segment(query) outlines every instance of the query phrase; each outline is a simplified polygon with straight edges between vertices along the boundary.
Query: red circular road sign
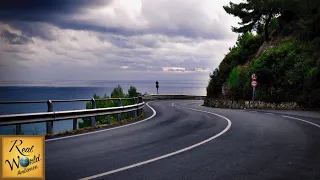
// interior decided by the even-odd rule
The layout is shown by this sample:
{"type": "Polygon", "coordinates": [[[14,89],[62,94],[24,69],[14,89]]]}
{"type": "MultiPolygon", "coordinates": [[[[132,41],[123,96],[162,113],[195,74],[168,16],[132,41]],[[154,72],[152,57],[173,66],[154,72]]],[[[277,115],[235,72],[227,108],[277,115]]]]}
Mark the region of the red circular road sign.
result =
{"type": "Polygon", "coordinates": [[[253,80],[256,80],[257,78],[256,74],[253,73],[251,76],[252,81],[253,80]]]}
{"type": "Polygon", "coordinates": [[[258,84],[258,82],[256,81],[252,81],[251,84],[252,87],[256,87],[258,84]]]}

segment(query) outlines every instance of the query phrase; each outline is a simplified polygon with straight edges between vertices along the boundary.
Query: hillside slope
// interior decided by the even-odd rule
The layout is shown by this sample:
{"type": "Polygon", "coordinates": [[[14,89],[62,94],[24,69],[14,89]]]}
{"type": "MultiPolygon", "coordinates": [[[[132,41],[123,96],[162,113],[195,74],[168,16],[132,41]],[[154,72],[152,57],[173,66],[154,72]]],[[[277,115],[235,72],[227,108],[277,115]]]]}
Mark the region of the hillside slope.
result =
{"type": "Polygon", "coordinates": [[[295,0],[293,8],[287,7],[282,10],[280,15],[273,18],[268,26],[268,32],[270,32],[270,38],[265,39],[265,32],[261,25],[254,34],[248,31],[240,35],[234,47],[232,47],[219,66],[210,76],[210,81],[207,88],[207,97],[221,97],[222,93],[222,86],[227,86],[228,92],[225,97],[235,100],[247,100],[251,98],[252,94],[252,89],[250,85],[251,80],[250,75],[253,73],[257,73],[259,85],[256,90],[256,96],[257,100],[271,102],[277,102],[294,101],[305,107],[320,107],[320,6],[320,2],[315,2],[316,4],[310,0],[303,1],[295,0]]]}

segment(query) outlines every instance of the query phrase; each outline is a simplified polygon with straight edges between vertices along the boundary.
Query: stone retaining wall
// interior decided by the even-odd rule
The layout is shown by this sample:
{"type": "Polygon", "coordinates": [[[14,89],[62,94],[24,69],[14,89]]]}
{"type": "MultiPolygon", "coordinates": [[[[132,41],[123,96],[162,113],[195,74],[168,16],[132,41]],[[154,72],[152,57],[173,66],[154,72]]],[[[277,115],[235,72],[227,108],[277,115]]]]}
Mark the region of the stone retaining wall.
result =
{"type": "Polygon", "coordinates": [[[251,101],[239,101],[223,100],[219,100],[211,98],[205,98],[204,103],[205,106],[217,108],[227,108],[242,109],[246,108],[267,109],[296,109],[300,108],[297,103],[293,102],[272,103],[263,102],[259,101],[255,101],[254,105],[251,104],[251,101]]]}

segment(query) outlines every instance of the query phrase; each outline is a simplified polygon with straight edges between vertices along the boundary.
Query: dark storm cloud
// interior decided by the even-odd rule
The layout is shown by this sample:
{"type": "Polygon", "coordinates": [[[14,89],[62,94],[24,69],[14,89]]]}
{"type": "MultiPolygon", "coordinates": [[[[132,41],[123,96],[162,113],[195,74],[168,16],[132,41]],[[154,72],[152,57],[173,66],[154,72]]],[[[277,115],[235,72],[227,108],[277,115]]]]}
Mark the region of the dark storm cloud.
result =
{"type": "MultiPolygon", "coordinates": [[[[118,34],[130,36],[132,35],[141,34],[141,32],[136,31],[132,29],[128,29],[117,27],[112,27],[96,25],[89,22],[78,20],[71,20],[71,21],[67,18],[63,19],[58,19],[54,21],[52,21],[53,24],[63,29],[83,30],[94,31],[98,32],[114,34],[118,34]]],[[[107,26],[107,21],[106,24],[107,26]]]]}
{"type": "MultiPolygon", "coordinates": [[[[183,3],[184,1],[180,0],[168,3],[153,1],[143,1],[142,4],[141,16],[148,22],[149,26],[141,28],[137,27],[123,26],[129,18],[125,20],[120,18],[114,20],[123,25],[115,25],[109,24],[109,19],[100,19],[105,22],[98,24],[89,20],[81,20],[73,17],[85,14],[87,10],[111,5],[113,0],[5,0],[0,6],[0,21],[10,25],[15,29],[21,30],[23,34],[28,37],[39,37],[46,40],[53,40],[52,34],[41,27],[44,23],[51,24],[62,29],[84,30],[91,31],[128,36],[151,34],[162,34],[170,37],[179,36],[189,37],[193,39],[201,38],[210,39],[222,39],[226,37],[225,29],[221,25],[220,20],[214,20],[206,16],[199,7],[195,6],[198,3],[183,3]],[[192,18],[188,17],[192,13],[192,18]]],[[[144,41],[140,44],[153,49],[156,45],[153,41],[144,41]]],[[[117,44],[120,46],[125,46],[128,44],[117,44]]],[[[132,48],[129,44],[126,48],[132,48]]],[[[118,12],[122,12],[120,9],[118,12]]]]}
{"type": "Polygon", "coordinates": [[[96,31],[100,32],[121,33],[126,34],[131,32],[121,29],[104,27],[93,25],[88,22],[72,20],[71,22],[70,16],[78,13],[82,13],[83,10],[107,5],[113,1],[111,0],[7,0],[2,2],[0,6],[0,22],[4,22],[8,24],[15,29],[21,30],[25,36],[32,37],[39,37],[46,40],[54,40],[50,33],[43,28],[43,23],[53,24],[58,27],[63,29],[86,30],[96,31]]]}
{"type": "Polygon", "coordinates": [[[29,37],[38,37],[45,40],[54,40],[54,38],[52,34],[50,32],[47,26],[45,26],[41,23],[35,22],[26,22],[16,21],[12,21],[8,24],[14,29],[16,29],[21,31],[24,36],[29,37]]]}
{"type": "Polygon", "coordinates": [[[0,35],[1,39],[5,41],[10,44],[17,45],[19,45],[32,43],[34,42],[30,39],[24,36],[21,36],[17,34],[9,32],[10,31],[4,30],[3,30],[0,35]]]}
{"type": "Polygon", "coordinates": [[[49,20],[57,15],[63,15],[72,14],[80,11],[86,8],[92,8],[97,7],[108,4],[112,0],[6,0],[1,2],[0,11],[0,19],[7,21],[11,20],[32,21],[45,21],[49,20]]]}
{"type": "Polygon", "coordinates": [[[139,33],[134,30],[114,27],[105,27],[97,25],[91,24],[88,22],[76,20],[69,20],[68,17],[62,18],[60,19],[56,17],[45,19],[41,22],[21,21],[13,20],[5,22],[7,23],[13,28],[22,31],[23,35],[27,36],[28,37],[38,37],[45,40],[54,40],[53,36],[49,30],[50,27],[45,26],[43,23],[53,24],[54,25],[62,29],[83,30],[93,31],[98,32],[113,34],[119,34],[123,35],[128,36],[139,34],[139,33]]]}

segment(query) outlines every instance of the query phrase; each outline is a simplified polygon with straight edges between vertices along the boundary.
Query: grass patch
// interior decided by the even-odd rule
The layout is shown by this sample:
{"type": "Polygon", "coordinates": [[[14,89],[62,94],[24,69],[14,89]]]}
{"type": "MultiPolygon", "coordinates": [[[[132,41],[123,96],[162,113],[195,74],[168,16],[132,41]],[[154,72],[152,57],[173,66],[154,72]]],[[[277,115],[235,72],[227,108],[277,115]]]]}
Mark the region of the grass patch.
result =
{"type": "Polygon", "coordinates": [[[110,123],[111,124],[105,124],[97,125],[93,127],[88,127],[80,128],[76,130],[69,130],[62,132],[55,133],[51,134],[46,134],[45,137],[50,137],[69,134],[74,134],[79,132],[83,132],[97,129],[106,127],[110,127],[120,125],[125,124],[136,121],[140,120],[147,115],[146,114],[144,111],[142,114],[134,118],[130,117],[130,118],[119,121],[119,122],[115,120],[111,120],[110,123]]]}

